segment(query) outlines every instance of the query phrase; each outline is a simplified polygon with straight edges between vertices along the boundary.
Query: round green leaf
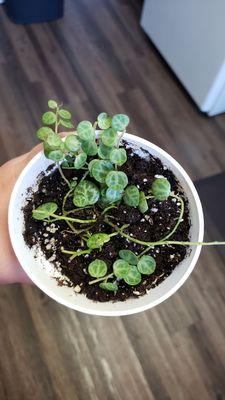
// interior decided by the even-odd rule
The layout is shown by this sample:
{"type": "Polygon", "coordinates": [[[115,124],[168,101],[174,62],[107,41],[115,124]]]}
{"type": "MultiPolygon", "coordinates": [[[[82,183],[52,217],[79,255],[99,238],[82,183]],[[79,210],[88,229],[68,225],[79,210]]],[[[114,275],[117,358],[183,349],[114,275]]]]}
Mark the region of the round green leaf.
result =
{"type": "Polygon", "coordinates": [[[92,277],[99,278],[105,276],[107,271],[107,265],[104,261],[99,259],[95,259],[94,261],[89,264],[88,268],[88,272],[92,277]]]}
{"type": "Polygon", "coordinates": [[[59,122],[59,124],[69,129],[75,128],[74,127],[74,126],[72,122],[68,120],[66,120],[60,119],[59,122]]]}
{"type": "Polygon", "coordinates": [[[110,202],[106,197],[106,188],[102,188],[100,191],[101,196],[99,202],[100,207],[104,208],[110,204],[110,202]]]}
{"type": "Polygon", "coordinates": [[[87,241],[87,246],[91,249],[101,248],[103,245],[109,241],[110,241],[110,236],[108,234],[102,233],[96,233],[98,234],[93,234],[87,241]]]}
{"type": "Polygon", "coordinates": [[[137,207],[139,203],[139,192],[138,188],[134,185],[129,185],[125,190],[123,197],[124,202],[129,206],[132,206],[137,207]]]}
{"type": "Polygon", "coordinates": [[[48,155],[51,150],[50,146],[48,145],[46,141],[44,141],[43,144],[43,148],[45,157],[48,158],[48,155]]]}
{"type": "Polygon", "coordinates": [[[113,129],[120,132],[125,130],[129,123],[129,117],[123,114],[115,114],[112,119],[112,123],[111,125],[113,129]]]}
{"type": "Polygon", "coordinates": [[[48,102],[48,107],[52,109],[56,109],[57,107],[58,106],[56,101],[55,100],[51,100],[51,98],[48,102]]]}
{"type": "Polygon", "coordinates": [[[122,190],[126,187],[128,183],[128,179],[126,174],[124,172],[120,171],[110,171],[106,177],[106,181],[105,181],[107,186],[114,190],[122,190]]]}
{"type": "Polygon", "coordinates": [[[136,266],[130,266],[130,269],[128,273],[124,279],[124,280],[127,284],[132,286],[137,285],[141,282],[141,275],[136,266]]]}
{"type": "Polygon", "coordinates": [[[87,206],[87,202],[85,201],[87,201],[85,196],[81,194],[76,194],[73,199],[73,202],[76,207],[82,208],[86,206],[87,206]]]}
{"type": "Polygon", "coordinates": [[[113,264],[113,271],[116,277],[119,278],[125,278],[129,272],[131,267],[127,261],[123,260],[116,260],[113,264]]]}
{"type": "Polygon", "coordinates": [[[92,175],[91,171],[94,164],[94,163],[98,161],[98,159],[95,159],[91,160],[88,164],[88,169],[90,173],[91,178],[92,176],[92,175]]]}
{"type": "Polygon", "coordinates": [[[108,202],[112,203],[121,200],[123,193],[123,191],[119,190],[114,190],[110,188],[108,188],[105,193],[105,196],[108,202]]]}
{"type": "Polygon", "coordinates": [[[90,156],[93,156],[97,154],[98,150],[98,149],[97,145],[95,141],[82,141],[82,148],[85,153],[90,156]]]}
{"type": "Polygon", "coordinates": [[[62,151],[60,150],[52,150],[48,152],[48,154],[47,158],[52,160],[56,162],[62,161],[64,159],[64,155],[62,151]]]}
{"type": "Polygon", "coordinates": [[[124,249],[125,250],[120,250],[119,253],[120,258],[126,261],[130,264],[133,265],[137,265],[138,261],[138,258],[132,251],[124,249]]]}
{"type": "Polygon", "coordinates": [[[87,121],[83,121],[79,123],[77,127],[77,132],[80,139],[84,141],[93,141],[95,137],[95,133],[92,125],[91,122],[87,121]]]}
{"type": "Polygon", "coordinates": [[[101,140],[104,145],[109,147],[113,147],[116,144],[118,135],[117,136],[117,132],[113,129],[111,128],[107,128],[109,129],[104,130],[101,135],[101,140]]]}
{"type": "Polygon", "coordinates": [[[50,111],[47,112],[42,115],[42,122],[47,125],[51,125],[55,123],[56,121],[56,116],[54,112],[50,111]]]}
{"type": "Polygon", "coordinates": [[[112,151],[112,148],[104,145],[103,143],[100,143],[98,149],[98,154],[100,158],[105,159],[109,159],[111,151],[112,151]]]}
{"type": "Polygon", "coordinates": [[[140,273],[142,274],[149,275],[153,273],[154,273],[156,267],[156,263],[155,259],[151,256],[145,255],[143,255],[138,262],[137,267],[140,273]]]}
{"type": "Polygon", "coordinates": [[[83,167],[86,162],[87,158],[87,154],[83,152],[84,153],[80,153],[78,156],[77,154],[74,164],[75,169],[79,169],[83,167]]]}
{"type": "Polygon", "coordinates": [[[166,178],[158,178],[156,179],[155,179],[152,185],[151,190],[153,195],[157,200],[162,201],[166,200],[169,196],[171,192],[171,186],[169,182],[166,178]]]}
{"type": "Polygon", "coordinates": [[[58,207],[56,203],[52,202],[48,202],[41,205],[34,210],[33,209],[32,215],[34,219],[39,220],[43,220],[49,217],[53,214],[54,214],[58,207]]]}
{"type": "Polygon", "coordinates": [[[103,282],[99,284],[99,286],[100,288],[105,290],[112,291],[116,292],[118,289],[118,285],[115,283],[107,282],[103,282]]]}
{"type": "Polygon", "coordinates": [[[141,191],[140,193],[139,200],[138,208],[141,213],[145,213],[148,209],[148,205],[145,195],[145,193],[141,191]]]}
{"type": "Polygon", "coordinates": [[[92,175],[98,182],[103,183],[104,183],[107,175],[109,171],[111,171],[113,168],[112,164],[108,161],[102,160],[98,160],[92,165],[91,172],[92,175]]]}
{"type": "Polygon", "coordinates": [[[81,147],[81,143],[75,135],[71,134],[72,135],[68,135],[65,140],[65,145],[67,149],[71,152],[77,152],[81,147]]]}
{"type": "Polygon", "coordinates": [[[99,199],[100,193],[98,188],[94,183],[87,180],[84,180],[79,183],[75,189],[74,194],[73,202],[75,206],[79,207],[83,207],[87,205],[91,205],[96,203],[99,199]],[[82,205],[79,204],[82,202],[82,205]]]}
{"type": "Polygon", "coordinates": [[[111,117],[108,116],[107,113],[103,112],[104,113],[100,113],[97,118],[99,128],[102,129],[106,129],[110,127],[111,125],[111,117]]]}
{"type": "Polygon", "coordinates": [[[51,128],[47,127],[40,127],[42,128],[38,129],[37,133],[36,133],[38,138],[43,141],[47,139],[48,135],[53,133],[54,135],[54,131],[51,128]]]}
{"type": "Polygon", "coordinates": [[[71,119],[71,113],[68,111],[64,109],[60,109],[58,113],[59,113],[60,117],[67,120],[71,119]]]}
{"type": "Polygon", "coordinates": [[[120,166],[121,166],[127,161],[127,157],[126,150],[122,148],[120,149],[113,149],[110,153],[110,160],[111,162],[120,166]]]}
{"type": "Polygon", "coordinates": [[[47,137],[46,142],[48,145],[50,149],[54,150],[59,149],[62,143],[62,141],[60,137],[55,133],[53,132],[54,133],[50,133],[47,137]]]}

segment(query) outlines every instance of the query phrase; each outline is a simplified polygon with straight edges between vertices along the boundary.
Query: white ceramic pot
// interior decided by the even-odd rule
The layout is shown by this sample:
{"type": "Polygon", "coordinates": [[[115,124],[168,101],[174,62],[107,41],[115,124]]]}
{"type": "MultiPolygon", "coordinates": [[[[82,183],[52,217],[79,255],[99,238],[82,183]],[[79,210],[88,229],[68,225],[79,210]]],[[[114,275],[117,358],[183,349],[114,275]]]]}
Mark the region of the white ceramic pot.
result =
{"type": "MultiPolygon", "coordinates": [[[[38,175],[48,167],[52,162],[44,157],[43,153],[39,152],[29,163],[21,173],[12,192],[9,208],[9,229],[11,241],[16,255],[25,272],[38,287],[49,296],[58,302],[66,306],[75,310],[90,314],[108,316],[118,316],[132,314],[146,310],[153,307],[167,299],[181,287],[191,273],[196,264],[201,250],[201,246],[193,246],[187,256],[162,283],[145,295],[138,298],[128,300],[124,302],[107,302],[105,303],[95,302],[86,298],[85,295],[75,293],[73,288],[58,285],[56,280],[49,271],[51,266],[49,262],[42,258],[34,258],[34,251],[30,250],[26,245],[23,238],[23,232],[24,222],[23,213],[21,209],[25,201],[27,189],[31,187],[35,187],[38,175]]],[[[190,232],[190,241],[203,241],[204,223],[202,208],[200,200],[196,190],[190,178],[180,165],[166,152],[157,146],[141,138],[127,133],[124,138],[130,143],[148,150],[154,156],[158,157],[166,167],[173,171],[180,183],[188,199],[190,208],[191,227],[190,232]]]]}

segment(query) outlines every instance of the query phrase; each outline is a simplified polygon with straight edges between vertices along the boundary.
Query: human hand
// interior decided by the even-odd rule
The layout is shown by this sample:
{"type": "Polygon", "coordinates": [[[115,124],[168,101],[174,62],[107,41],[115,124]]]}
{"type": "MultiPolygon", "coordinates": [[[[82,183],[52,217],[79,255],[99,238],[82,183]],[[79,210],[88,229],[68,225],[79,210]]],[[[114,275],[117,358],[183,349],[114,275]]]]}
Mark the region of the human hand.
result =
{"type": "Polygon", "coordinates": [[[6,284],[19,282],[24,283],[31,283],[31,281],[20,265],[14,253],[11,243],[8,230],[8,209],[11,193],[18,177],[21,172],[27,164],[41,149],[41,145],[36,145],[30,152],[6,162],[3,166],[0,167],[0,194],[1,192],[0,201],[0,284],[6,284]]]}

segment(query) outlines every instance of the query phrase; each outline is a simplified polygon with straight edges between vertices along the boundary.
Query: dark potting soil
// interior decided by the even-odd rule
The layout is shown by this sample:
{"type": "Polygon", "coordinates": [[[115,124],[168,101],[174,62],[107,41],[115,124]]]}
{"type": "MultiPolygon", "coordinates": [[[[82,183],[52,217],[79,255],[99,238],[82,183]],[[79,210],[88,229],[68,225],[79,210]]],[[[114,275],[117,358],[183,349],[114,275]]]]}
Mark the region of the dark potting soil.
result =
{"type": "MultiPolygon", "coordinates": [[[[101,249],[95,249],[91,253],[77,257],[70,261],[70,256],[61,252],[61,247],[73,251],[85,249],[78,236],[71,232],[70,227],[63,221],[56,221],[50,224],[32,219],[32,210],[43,203],[52,201],[58,204],[57,214],[61,212],[63,198],[69,189],[58,171],[50,167],[48,175],[42,174],[39,179],[38,187],[35,191],[29,190],[27,202],[23,210],[25,220],[24,237],[25,241],[30,248],[35,246],[41,249],[45,256],[62,274],[62,278],[58,279],[59,284],[73,286],[75,291],[86,295],[89,299],[102,302],[111,300],[116,301],[123,301],[131,297],[137,297],[143,295],[163,281],[185,257],[187,253],[187,247],[178,245],[170,245],[156,246],[147,253],[156,259],[156,271],[150,276],[142,275],[142,282],[135,286],[129,286],[122,279],[118,283],[119,290],[115,293],[107,291],[100,288],[98,283],[89,286],[90,281],[94,279],[89,275],[87,270],[90,262],[97,258],[104,260],[108,266],[108,274],[112,272],[112,266],[118,255],[120,249],[129,249],[139,255],[146,247],[132,242],[120,235],[114,236],[101,249]]],[[[143,215],[137,208],[129,207],[122,203],[115,209],[110,209],[110,215],[114,217],[111,221],[120,226],[127,223],[131,225],[124,231],[137,238],[144,241],[158,241],[167,235],[173,228],[179,215],[179,205],[175,199],[171,198],[162,202],[152,199],[148,200],[149,210],[143,215]]],[[[172,190],[183,197],[185,204],[185,210],[183,220],[177,230],[169,240],[188,241],[190,225],[188,204],[181,187],[172,172],[165,167],[159,159],[154,157],[144,150],[134,149],[125,143],[127,150],[128,160],[120,169],[126,173],[130,184],[134,184],[147,195],[154,179],[159,176],[164,176],[169,180],[172,190]]],[[[114,230],[104,222],[104,216],[101,216],[102,209],[97,205],[92,208],[88,208],[76,213],[71,213],[70,216],[76,218],[83,218],[93,217],[94,213],[99,221],[92,226],[91,233],[101,232],[110,233],[114,230]]],[[[67,179],[80,179],[85,171],[68,170],[64,169],[64,173],[67,179]]],[[[69,197],[65,207],[66,210],[73,210],[72,197],[69,197]]],[[[74,225],[77,230],[81,227],[74,225]]]]}

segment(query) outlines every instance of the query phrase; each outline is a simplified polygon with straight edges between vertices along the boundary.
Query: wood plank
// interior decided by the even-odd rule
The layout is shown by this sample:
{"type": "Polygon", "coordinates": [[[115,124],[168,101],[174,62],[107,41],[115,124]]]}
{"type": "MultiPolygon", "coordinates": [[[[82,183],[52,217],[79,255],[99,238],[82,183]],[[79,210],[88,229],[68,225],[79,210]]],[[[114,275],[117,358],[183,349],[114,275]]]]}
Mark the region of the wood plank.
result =
{"type": "MultiPolygon", "coordinates": [[[[203,250],[199,263],[189,280],[174,296],[156,308],[137,315],[120,318],[94,317],[73,312],[54,302],[34,287],[16,285],[0,287],[0,400],[48,399],[85,400],[134,400],[208,400],[225,398],[225,320],[224,316],[225,286],[224,252],[210,248],[203,250]]],[[[41,113],[45,111],[47,99],[51,97],[61,100],[73,110],[75,120],[93,118],[101,111],[129,113],[131,117],[130,131],[148,139],[163,147],[181,162],[193,178],[200,179],[225,170],[224,150],[225,116],[221,115],[210,119],[199,112],[140,28],[139,23],[142,0],[67,0],[65,18],[56,22],[27,26],[13,25],[0,7],[0,86],[1,90],[0,103],[1,124],[0,139],[0,163],[27,150],[36,143],[35,132],[38,127],[41,113]]],[[[210,239],[219,233],[210,216],[208,220],[207,235],[210,239]]]]}

